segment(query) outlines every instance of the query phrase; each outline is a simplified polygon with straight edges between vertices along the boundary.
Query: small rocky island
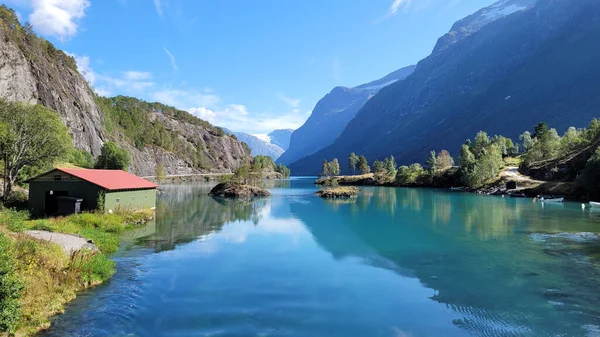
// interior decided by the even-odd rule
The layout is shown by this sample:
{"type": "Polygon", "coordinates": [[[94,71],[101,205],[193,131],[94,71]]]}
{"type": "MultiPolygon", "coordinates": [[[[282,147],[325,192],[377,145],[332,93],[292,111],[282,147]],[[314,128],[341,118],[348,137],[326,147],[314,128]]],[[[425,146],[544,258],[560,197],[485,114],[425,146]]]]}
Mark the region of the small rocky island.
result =
{"type": "Polygon", "coordinates": [[[254,186],[233,182],[227,182],[223,183],[220,183],[217,185],[210,191],[209,196],[215,197],[234,198],[246,198],[263,197],[267,197],[271,195],[267,190],[254,186]]]}
{"type": "Polygon", "coordinates": [[[334,188],[329,188],[320,190],[315,193],[322,198],[327,199],[345,199],[352,198],[356,197],[360,190],[355,187],[338,187],[334,188]]]}

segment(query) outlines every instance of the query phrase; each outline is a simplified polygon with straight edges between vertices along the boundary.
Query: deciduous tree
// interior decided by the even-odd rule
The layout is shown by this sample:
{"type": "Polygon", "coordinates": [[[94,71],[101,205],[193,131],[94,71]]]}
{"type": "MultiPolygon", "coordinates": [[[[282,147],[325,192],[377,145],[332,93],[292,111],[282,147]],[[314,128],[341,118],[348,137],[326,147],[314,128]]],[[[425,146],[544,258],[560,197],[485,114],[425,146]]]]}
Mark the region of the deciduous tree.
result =
{"type": "Polygon", "coordinates": [[[30,105],[19,103],[7,103],[0,100],[0,152],[1,158],[4,162],[4,175],[5,179],[3,195],[4,200],[10,195],[12,188],[19,173],[24,167],[39,167],[53,164],[56,160],[67,157],[71,148],[71,139],[66,128],[59,119],[57,113],[41,105],[30,105]]]}
{"type": "Polygon", "coordinates": [[[130,161],[129,153],[124,149],[120,148],[115,142],[109,141],[104,144],[101,149],[101,153],[96,162],[95,168],[99,169],[120,170],[127,170],[129,165],[130,161]]]}

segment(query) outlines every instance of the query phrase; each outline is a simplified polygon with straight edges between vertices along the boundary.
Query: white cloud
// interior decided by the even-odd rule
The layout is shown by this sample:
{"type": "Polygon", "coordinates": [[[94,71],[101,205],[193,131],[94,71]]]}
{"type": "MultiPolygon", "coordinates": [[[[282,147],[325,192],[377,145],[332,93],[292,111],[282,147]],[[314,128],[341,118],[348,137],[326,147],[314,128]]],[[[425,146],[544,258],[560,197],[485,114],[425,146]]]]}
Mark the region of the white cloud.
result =
{"type": "Polygon", "coordinates": [[[292,108],[298,108],[300,104],[301,100],[300,99],[292,98],[288,97],[283,94],[279,93],[278,95],[278,99],[282,101],[288,105],[292,108]]]}
{"type": "Polygon", "coordinates": [[[189,108],[187,111],[196,116],[200,118],[208,121],[211,122],[215,119],[216,115],[217,114],[213,111],[204,107],[199,107],[201,108],[189,108]]]}
{"type": "Polygon", "coordinates": [[[73,54],[67,53],[68,55],[73,57],[75,60],[79,71],[89,83],[93,86],[95,83],[96,79],[96,75],[92,68],[90,66],[90,60],[88,56],[80,56],[73,54]]]}
{"type": "Polygon", "coordinates": [[[161,89],[152,93],[151,94],[152,99],[160,102],[180,108],[195,107],[210,107],[214,106],[220,102],[220,97],[214,94],[204,94],[194,91],[166,88],[168,89],[161,89]]]}
{"type": "Polygon", "coordinates": [[[165,46],[164,49],[167,54],[169,58],[173,69],[176,71],[179,69],[174,56],[165,46]]]}
{"type": "Polygon", "coordinates": [[[154,4],[157,14],[161,17],[163,17],[162,5],[161,0],[153,0],[154,4]]]}
{"type": "Polygon", "coordinates": [[[129,80],[144,80],[149,79],[153,76],[150,72],[132,71],[125,71],[124,74],[125,78],[129,80]]]}
{"type": "Polygon", "coordinates": [[[44,35],[53,36],[63,41],[71,38],[76,35],[79,28],[79,21],[85,17],[85,11],[90,5],[90,0],[32,0],[32,6],[33,10],[29,17],[29,21],[38,32],[44,35]]]}

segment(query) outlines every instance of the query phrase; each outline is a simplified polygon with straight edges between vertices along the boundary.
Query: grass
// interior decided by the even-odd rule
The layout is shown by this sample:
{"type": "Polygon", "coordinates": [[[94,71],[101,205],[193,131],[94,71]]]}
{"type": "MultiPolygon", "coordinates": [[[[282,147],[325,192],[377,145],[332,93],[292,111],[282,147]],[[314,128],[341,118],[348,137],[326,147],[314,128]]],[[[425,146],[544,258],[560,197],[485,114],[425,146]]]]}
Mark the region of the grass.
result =
{"type": "Polygon", "coordinates": [[[150,211],[146,212],[108,214],[92,213],[84,213],[65,217],[35,220],[27,220],[26,213],[3,209],[0,213],[0,337],[12,332],[17,336],[29,336],[49,327],[50,317],[63,311],[64,305],[76,297],[77,292],[108,280],[115,273],[115,263],[109,258],[109,254],[117,251],[120,245],[120,235],[137,224],[144,223],[154,214],[150,211]],[[28,229],[35,229],[79,235],[92,240],[101,252],[79,251],[69,256],[56,244],[34,239],[21,232],[28,229]]]}
{"type": "Polygon", "coordinates": [[[320,190],[315,193],[322,198],[328,199],[347,198],[352,198],[358,195],[359,190],[355,187],[337,187],[333,188],[328,188],[320,190]]]}

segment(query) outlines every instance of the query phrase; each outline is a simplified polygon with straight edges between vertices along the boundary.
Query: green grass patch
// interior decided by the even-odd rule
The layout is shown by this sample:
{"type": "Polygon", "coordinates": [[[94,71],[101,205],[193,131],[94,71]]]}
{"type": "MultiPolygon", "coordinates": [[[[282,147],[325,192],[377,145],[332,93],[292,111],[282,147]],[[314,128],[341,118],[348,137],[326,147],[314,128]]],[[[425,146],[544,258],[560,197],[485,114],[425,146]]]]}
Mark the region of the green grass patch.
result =
{"type": "Polygon", "coordinates": [[[154,213],[152,212],[119,213],[115,214],[85,213],[63,217],[33,220],[27,220],[28,214],[6,209],[0,212],[0,337],[7,333],[22,336],[35,335],[41,329],[49,328],[50,317],[63,311],[65,304],[75,298],[76,292],[109,280],[115,272],[115,263],[108,256],[120,247],[120,235],[137,224],[145,223],[154,213]],[[92,240],[101,252],[79,251],[69,256],[56,244],[34,239],[20,232],[31,229],[42,230],[71,234],[76,234],[92,240]]]}

